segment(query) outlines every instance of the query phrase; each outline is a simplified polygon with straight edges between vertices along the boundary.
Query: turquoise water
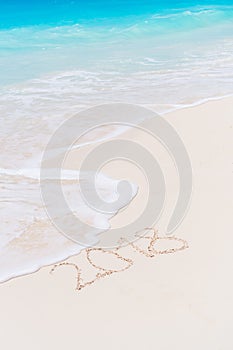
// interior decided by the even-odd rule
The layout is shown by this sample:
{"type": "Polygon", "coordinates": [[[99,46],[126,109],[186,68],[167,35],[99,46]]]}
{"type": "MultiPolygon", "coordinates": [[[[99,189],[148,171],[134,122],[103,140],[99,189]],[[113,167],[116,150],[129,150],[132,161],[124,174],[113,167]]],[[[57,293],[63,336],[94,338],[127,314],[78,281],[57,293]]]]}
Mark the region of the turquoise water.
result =
{"type": "MultiPolygon", "coordinates": [[[[117,1],[54,1],[44,0],[37,2],[11,0],[7,2],[0,1],[0,86],[6,86],[38,78],[45,78],[49,73],[54,79],[64,73],[64,89],[70,82],[73,88],[75,79],[80,88],[86,89],[85,79],[95,80],[97,74],[100,81],[101,88],[108,87],[119,90],[122,80],[131,102],[141,94],[140,85],[145,96],[140,98],[140,103],[166,103],[155,91],[160,83],[163,92],[163,84],[168,84],[170,75],[172,86],[176,78],[178,90],[180,84],[187,83],[194,93],[193,99],[188,92],[187,101],[197,99],[195,87],[202,91],[199,97],[203,98],[231,92],[233,39],[233,6],[228,2],[209,5],[205,2],[199,5],[192,2],[179,4],[175,1],[166,1],[161,4],[156,1],[148,1],[142,2],[137,0],[117,1]],[[150,87],[145,95],[145,88],[149,83],[150,87]],[[213,84],[221,85],[214,91],[213,84]],[[208,84],[210,90],[208,95],[206,89],[208,84]],[[229,77],[229,81],[225,81],[225,76],[229,77]],[[71,81],[67,81],[68,73],[71,81]],[[221,82],[224,77],[224,86],[221,82]]],[[[168,99],[167,104],[182,102],[182,97],[168,99]]],[[[120,90],[116,100],[124,98],[120,90]]],[[[96,84],[90,85],[88,89],[94,91],[96,84]]],[[[103,94],[104,101],[112,98],[103,94]]]]}
{"type": "Polygon", "coordinates": [[[233,93],[233,5],[230,1],[206,2],[197,3],[196,1],[182,2],[167,0],[163,3],[153,0],[140,1],[136,0],[110,0],[88,1],[43,0],[39,2],[10,0],[6,2],[0,0],[0,118],[10,124],[9,133],[14,129],[14,120],[28,119],[28,125],[35,123],[35,130],[42,118],[46,118],[47,127],[51,132],[50,119],[56,124],[79,109],[92,105],[108,102],[127,102],[147,105],[162,113],[213,98],[219,98],[233,93]]]}
{"type": "Polygon", "coordinates": [[[119,18],[128,16],[157,13],[166,10],[189,8],[197,6],[201,6],[232,5],[232,1],[228,0],[210,1],[203,0],[199,2],[195,0],[189,1],[166,0],[162,1],[150,0],[85,0],[43,0],[39,1],[21,0],[9,0],[7,1],[1,0],[0,27],[5,28],[33,25],[56,25],[75,24],[80,21],[85,22],[88,20],[96,20],[117,19],[119,24],[119,18]]]}

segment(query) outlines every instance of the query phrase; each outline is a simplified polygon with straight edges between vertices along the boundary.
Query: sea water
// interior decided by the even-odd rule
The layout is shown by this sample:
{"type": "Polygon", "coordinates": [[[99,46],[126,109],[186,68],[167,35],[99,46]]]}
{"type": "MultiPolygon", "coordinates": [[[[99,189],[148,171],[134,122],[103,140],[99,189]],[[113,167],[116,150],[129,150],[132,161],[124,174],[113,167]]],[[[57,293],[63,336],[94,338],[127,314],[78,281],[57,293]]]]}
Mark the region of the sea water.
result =
{"type": "MultiPolygon", "coordinates": [[[[160,1],[150,0],[143,1],[135,0],[79,0],[42,0],[38,2],[11,0],[7,1],[0,0],[0,143],[1,151],[0,178],[1,192],[0,213],[1,217],[0,258],[0,281],[35,271],[42,266],[59,261],[79,252],[83,247],[70,241],[59,233],[49,223],[42,205],[39,190],[39,172],[41,156],[49,139],[59,125],[71,116],[83,109],[97,104],[116,102],[136,103],[147,106],[161,113],[232,94],[233,88],[233,6],[232,1],[189,1],[180,2],[173,0],[160,1]]],[[[99,222],[100,231],[109,227],[109,215],[95,216],[79,198],[76,206],[85,219],[99,222]]],[[[116,194],[117,181],[101,174],[96,185],[108,200],[112,200],[116,194]]],[[[77,176],[68,170],[67,188],[72,195],[72,180],[77,176]]],[[[101,133],[87,142],[94,142],[103,137],[101,133]]],[[[109,130],[104,137],[111,137],[109,130]]]]}

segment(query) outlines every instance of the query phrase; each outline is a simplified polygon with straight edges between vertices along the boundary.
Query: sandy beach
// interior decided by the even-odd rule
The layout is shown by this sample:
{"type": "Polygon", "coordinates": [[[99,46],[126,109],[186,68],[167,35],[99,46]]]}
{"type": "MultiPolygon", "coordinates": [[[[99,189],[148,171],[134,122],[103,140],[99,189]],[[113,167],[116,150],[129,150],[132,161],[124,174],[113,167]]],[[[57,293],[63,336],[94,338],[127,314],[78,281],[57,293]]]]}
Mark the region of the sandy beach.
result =
{"type": "MultiPolygon", "coordinates": [[[[76,281],[76,271],[70,266],[60,267],[50,275],[51,265],[33,274],[14,279],[0,285],[0,322],[1,346],[3,350],[20,349],[28,350],[81,348],[85,349],[152,349],[166,350],[170,349],[189,350],[203,349],[210,350],[231,350],[233,346],[232,332],[233,316],[233,307],[232,296],[233,292],[232,273],[233,258],[232,249],[233,243],[232,228],[233,186],[232,182],[233,166],[232,158],[233,140],[233,98],[229,97],[169,113],[163,116],[177,131],[183,140],[192,162],[194,187],[192,200],[187,216],[173,235],[187,241],[190,248],[171,254],[159,255],[153,258],[148,258],[129,247],[123,249],[123,256],[133,260],[132,266],[124,272],[112,274],[79,291],[75,291],[76,281]]],[[[168,195],[165,210],[156,227],[162,236],[175,201],[178,183],[177,175],[169,157],[159,144],[152,145],[145,135],[139,136],[135,130],[123,135],[123,138],[138,140],[156,153],[165,170],[168,195]]],[[[106,173],[113,177],[120,177],[127,172],[127,179],[139,185],[139,193],[126,210],[112,219],[112,225],[119,226],[127,220],[133,220],[145,204],[145,183],[141,175],[129,166],[123,165],[112,171],[110,166],[106,168],[106,173]]],[[[68,261],[77,264],[81,257],[71,257],[68,261]]],[[[99,261],[105,265],[108,258],[104,255],[99,261]]],[[[163,244],[168,249],[174,246],[168,241],[163,244]]]]}

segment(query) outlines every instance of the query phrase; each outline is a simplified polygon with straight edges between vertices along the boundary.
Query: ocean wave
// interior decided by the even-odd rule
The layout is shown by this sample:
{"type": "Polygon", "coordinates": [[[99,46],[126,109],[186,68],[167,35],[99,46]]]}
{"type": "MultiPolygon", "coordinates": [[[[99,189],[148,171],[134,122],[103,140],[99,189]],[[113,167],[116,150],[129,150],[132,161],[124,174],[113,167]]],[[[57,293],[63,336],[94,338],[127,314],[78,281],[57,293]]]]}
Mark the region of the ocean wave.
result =
{"type": "MultiPolygon", "coordinates": [[[[76,229],[80,233],[81,241],[85,236],[86,245],[75,243],[68,239],[57,230],[49,220],[44,209],[40,194],[39,185],[39,169],[1,169],[0,174],[1,186],[1,198],[0,202],[1,218],[0,262],[0,283],[15,277],[34,272],[43,266],[61,261],[75,254],[77,254],[83,249],[98,242],[98,234],[105,231],[110,227],[109,220],[121,207],[116,208],[115,213],[110,214],[98,213],[87,206],[80,193],[80,190],[77,184],[77,172],[69,170],[64,170],[60,179],[68,181],[63,186],[65,197],[69,204],[74,214],[79,218],[80,222],[87,222],[90,227],[89,231],[84,233],[82,229],[82,224],[76,229]],[[91,229],[92,224],[95,229],[91,229]]],[[[101,173],[99,173],[96,179],[96,188],[100,196],[106,201],[115,201],[118,197],[117,188],[119,181],[112,179],[101,173]]],[[[132,184],[133,196],[138,192],[136,186],[132,184]]],[[[84,177],[82,181],[86,181],[84,177]]]]}

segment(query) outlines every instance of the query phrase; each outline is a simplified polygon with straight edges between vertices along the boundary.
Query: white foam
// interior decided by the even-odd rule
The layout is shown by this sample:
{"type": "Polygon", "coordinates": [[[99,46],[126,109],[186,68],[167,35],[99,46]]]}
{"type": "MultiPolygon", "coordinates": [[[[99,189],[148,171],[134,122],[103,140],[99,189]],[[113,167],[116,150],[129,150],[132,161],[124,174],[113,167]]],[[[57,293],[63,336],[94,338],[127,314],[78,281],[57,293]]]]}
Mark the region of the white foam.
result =
{"type": "MultiPolygon", "coordinates": [[[[56,229],[46,215],[40,193],[39,180],[40,169],[4,169],[0,168],[1,192],[0,208],[1,216],[0,263],[0,282],[22,275],[36,271],[43,266],[61,261],[74,254],[78,253],[88,245],[92,245],[98,241],[97,235],[110,228],[109,220],[114,215],[123,207],[120,203],[114,212],[110,214],[98,212],[91,208],[82,197],[78,183],[68,180],[77,180],[78,172],[70,170],[64,170],[61,174],[62,185],[64,197],[68,204],[70,209],[80,220],[80,227],[77,225],[77,232],[80,233],[80,242],[85,238],[85,246],[74,242],[56,229]],[[85,232],[82,229],[82,223],[88,223],[90,229],[85,232]],[[96,229],[92,233],[92,227],[96,229]],[[64,183],[64,179],[69,181],[64,183]]],[[[104,202],[113,202],[117,200],[118,196],[117,188],[119,181],[110,178],[101,173],[99,173],[96,179],[95,187],[98,194],[104,202]]],[[[137,187],[132,184],[132,198],[137,194],[137,187]]],[[[61,211],[60,215],[65,217],[65,213],[61,206],[61,211]]],[[[52,170],[50,179],[56,178],[52,170]]],[[[83,173],[80,181],[85,180],[85,176],[83,173]]]]}

